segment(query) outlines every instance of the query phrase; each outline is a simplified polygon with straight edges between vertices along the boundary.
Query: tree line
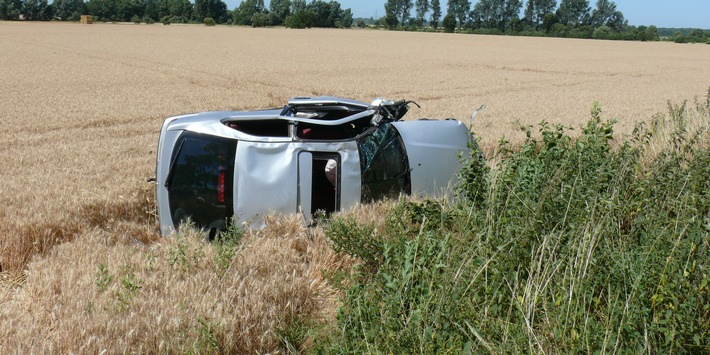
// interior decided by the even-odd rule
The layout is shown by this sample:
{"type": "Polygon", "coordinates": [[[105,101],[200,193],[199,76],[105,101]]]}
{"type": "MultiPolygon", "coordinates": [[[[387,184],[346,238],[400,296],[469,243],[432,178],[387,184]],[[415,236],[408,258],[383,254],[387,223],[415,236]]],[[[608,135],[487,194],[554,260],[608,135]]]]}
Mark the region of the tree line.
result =
{"type": "MultiPolygon", "coordinates": [[[[487,34],[502,34],[580,38],[612,39],[651,41],[660,40],[657,26],[630,26],[621,11],[617,9],[615,2],[607,0],[598,0],[592,9],[588,0],[560,0],[531,0],[481,0],[472,2],[468,0],[449,0],[446,5],[447,14],[443,19],[440,0],[387,0],[384,6],[386,15],[377,21],[377,24],[390,29],[415,30],[437,30],[442,29],[446,32],[455,32],[487,34]]],[[[710,41],[710,33],[706,38],[710,41]]],[[[704,37],[699,38],[705,41],[704,37]]]]}
{"type": "Polygon", "coordinates": [[[0,0],[0,20],[58,21],[78,21],[81,15],[92,15],[96,21],[133,22],[153,23],[159,20],[165,24],[198,22],[243,25],[258,26],[274,26],[283,25],[297,28],[320,27],[351,27],[353,22],[351,9],[342,9],[340,3],[333,1],[314,0],[309,3],[305,0],[271,0],[268,9],[262,0],[244,0],[234,11],[229,11],[225,2],[221,0],[146,0],[72,0],[54,0],[51,4],[46,0],[0,0]]]}
{"type": "MultiPolygon", "coordinates": [[[[710,43],[710,31],[681,29],[670,34],[653,26],[631,26],[613,1],[598,0],[592,9],[588,0],[523,0],[449,0],[445,3],[447,15],[442,17],[442,4],[440,0],[386,0],[384,17],[373,21],[376,26],[400,30],[437,31],[488,34],[496,34],[652,41],[659,40],[661,36],[680,43],[691,42],[710,43]]],[[[0,0],[0,20],[61,21],[78,21],[82,14],[93,15],[96,21],[133,22],[194,23],[244,25],[257,27],[282,25],[293,28],[325,27],[350,28],[354,22],[351,9],[343,9],[338,1],[311,0],[270,0],[268,8],[263,0],[245,0],[231,12],[222,0],[80,0],[54,0],[51,4],[46,0],[0,0]]],[[[359,27],[366,27],[366,22],[359,18],[355,23],[359,27]]]]}

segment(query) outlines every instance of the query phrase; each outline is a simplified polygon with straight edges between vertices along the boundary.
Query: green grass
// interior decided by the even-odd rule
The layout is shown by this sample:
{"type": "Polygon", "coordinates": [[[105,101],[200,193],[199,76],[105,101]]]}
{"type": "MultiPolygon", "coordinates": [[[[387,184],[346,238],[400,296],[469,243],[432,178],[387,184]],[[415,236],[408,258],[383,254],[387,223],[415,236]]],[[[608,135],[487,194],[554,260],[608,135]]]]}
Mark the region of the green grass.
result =
{"type": "Polygon", "coordinates": [[[387,216],[384,229],[360,225],[345,217],[331,221],[326,228],[336,250],[358,257],[362,263],[348,280],[339,283],[344,295],[337,328],[315,340],[318,352],[353,353],[586,353],[597,352],[704,353],[710,351],[710,300],[708,290],[710,264],[710,93],[707,100],[693,107],[669,105],[668,114],[657,116],[650,125],[639,125],[633,134],[618,142],[613,139],[613,122],[602,122],[598,105],[593,108],[590,121],[575,135],[570,128],[541,123],[536,134],[531,127],[524,127],[528,139],[516,147],[502,140],[496,154],[496,168],[490,168],[482,159],[474,159],[462,172],[461,201],[453,203],[401,201],[387,216]]]}

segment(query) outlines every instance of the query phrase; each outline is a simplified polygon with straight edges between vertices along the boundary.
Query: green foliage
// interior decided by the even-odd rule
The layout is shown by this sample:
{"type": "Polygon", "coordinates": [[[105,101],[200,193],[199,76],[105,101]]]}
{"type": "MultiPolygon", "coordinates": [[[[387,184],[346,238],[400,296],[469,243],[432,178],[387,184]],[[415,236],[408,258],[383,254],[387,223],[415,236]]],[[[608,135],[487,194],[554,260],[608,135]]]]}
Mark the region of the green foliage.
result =
{"type": "Polygon", "coordinates": [[[698,29],[692,29],[694,30],[683,31],[685,32],[680,31],[676,32],[673,38],[674,42],[679,43],[706,43],[710,42],[710,31],[705,31],[698,29]]]}
{"type": "Polygon", "coordinates": [[[99,264],[95,279],[95,284],[97,291],[102,292],[106,289],[109,284],[113,281],[113,276],[109,274],[108,269],[105,264],[99,264]]]}
{"type": "Polygon", "coordinates": [[[206,26],[215,26],[216,24],[215,20],[213,18],[209,17],[208,17],[204,19],[203,22],[206,26]]]}
{"type": "Polygon", "coordinates": [[[216,322],[212,322],[206,318],[198,317],[197,322],[196,330],[198,338],[195,351],[199,354],[203,354],[224,353],[220,346],[221,343],[218,334],[222,334],[218,331],[218,325],[216,322]]]}
{"type": "Polygon", "coordinates": [[[320,350],[353,353],[501,353],[552,352],[573,353],[614,352],[707,353],[710,337],[710,167],[710,148],[707,142],[710,125],[710,96],[692,112],[701,122],[690,125],[688,105],[670,105],[667,115],[660,115],[649,125],[639,125],[633,134],[616,144],[613,134],[613,121],[602,121],[600,105],[594,104],[589,122],[572,135],[572,128],[541,123],[536,131],[523,126],[527,138],[517,147],[503,140],[499,145],[496,169],[489,169],[476,153],[462,173],[461,194],[469,199],[453,207],[432,201],[416,202],[403,201],[386,216],[385,227],[361,226],[346,217],[332,220],[326,230],[336,250],[361,258],[363,264],[348,281],[340,283],[344,293],[337,328],[317,344],[320,350]]]}
{"type": "Polygon", "coordinates": [[[430,26],[434,29],[437,29],[439,25],[439,22],[441,18],[441,11],[440,0],[431,0],[430,4],[431,10],[431,17],[429,22],[430,26]]]}
{"type": "Polygon", "coordinates": [[[136,276],[133,268],[129,265],[123,265],[120,271],[119,285],[120,287],[114,292],[119,310],[124,310],[128,308],[132,299],[136,296],[137,292],[142,288],[142,279],[136,276]]]}
{"type": "Polygon", "coordinates": [[[287,314],[282,317],[282,321],[285,325],[277,329],[276,332],[279,338],[284,353],[289,354],[299,354],[299,349],[302,349],[307,340],[314,336],[313,332],[323,325],[314,320],[304,316],[287,313],[287,314]]]}
{"type": "Polygon", "coordinates": [[[201,21],[206,18],[213,18],[218,23],[224,23],[228,22],[229,18],[229,14],[227,10],[227,5],[221,0],[195,0],[192,15],[192,19],[196,21],[201,21]]]}
{"type": "Polygon", "coordinates": [[[453,14],[449,13],[444,18],[442,22],[442,26],[444,27],[444,32],[448,33],[452,33],[455,31],[456,25],[456,18],[453,14]]]}
{"type": "Polygon", "coordinates": [[[309,28],[313,26],[313,14],[308,11],[304,10],[302,11],[298,11],[291,15],[287,17],[284,24],[286,27],[300,29],[309,28]]]}
{"type": "Polygon", "coordinates": [[[271,23],[271,18],[269,14],[258,12],[253,14],[250,21],[252,27],[265,27],[270,25],[271,23]]]}
{"type": "Polygon", "coordinates": [[[382,241],[378,239],[375,233],[375,228],[373,225],[363,226],[358,225],[353,218],[346,218],[342,219],[336,219],[327,225],[327,232],[329,237],[334,244],[333,246],[335,251],[357,257],[366,264],[371,265],[375,265],[379,263],[382,255],[382,241]]]}
{"type": "Polygon", "coordinates": [[[593,33],[592,38],[597,39],[608,39],[612,33],[611,29],[605,26],[601,26],[601,27],[596,28],[593,33]]]}
{"type": "Polygon", "coordinates": [[[81,0],[54,0],[52,3],[54,7],[55,12],[55,16],[61,20],[75,21],[79,20],[79,16],[74,15],[86,11],[84,2],[81,0]]]}
{"type": "Polygon", "coordinates": [[[216,271],[222,278],[230,266],[234,257],[238,251],[241,240],[243,238],[244,232],[239,226],[235,218],[233,218],[230,223],[228,223],[226,230],[219,233],[213,242],[213,247],[215,252],[214,261],[216,271]]]}
{"type": "Polygon", "coordinates": [[[204,246],[204,242],[199,234],[194,233],[190,234],[195,228],[193,223],[189,222],[182,224],[179,229],[181,231],[175,235],[176,240],[173,246],[169,249],[167,257],[168,264],[174,268],[185,272],[199,267],[200,262],[205,258],[204,246]],[[184,233],[183,231],[188,231],[184,233]]]}
{"type": "Polygon", "coordinates": [[[542,29],[547,33],[549,33],[554,25],[559,22],[555,14],[549,13],[544,15],[542,25],[542,29]]]}
{"type": "MultiPolygon", "coordinates": [[[[135,297],[137,293],[142,287],[142,279],[136,276],[134,268],[129,264],[124,264],[121,268],[118,274],[118,287],[114,290],[113,294],[115,298],[115,306],[117,311],[123,311],[129,308],[131,300],[135,297]]],[[[105,264],[99,264],[94,283],[95,283],[98,292],[103,292],[108,289],[115,279],[116,275],[112,275],[105,264]]],[[[93,302],[90,307],[93,308],[93,302]]]]}
{"type": "Polygon", "coordinates": [[[483,203],[485,199],[485,195],[489,189],[490,169],[483,153],[478,144],[478,138],[475,137],[469,145],[470,153],[468,160],[468,164],[464,165],[459,174],[459,183],[458,188],[460,193],[470,201],[475,204],[483,203]]]}

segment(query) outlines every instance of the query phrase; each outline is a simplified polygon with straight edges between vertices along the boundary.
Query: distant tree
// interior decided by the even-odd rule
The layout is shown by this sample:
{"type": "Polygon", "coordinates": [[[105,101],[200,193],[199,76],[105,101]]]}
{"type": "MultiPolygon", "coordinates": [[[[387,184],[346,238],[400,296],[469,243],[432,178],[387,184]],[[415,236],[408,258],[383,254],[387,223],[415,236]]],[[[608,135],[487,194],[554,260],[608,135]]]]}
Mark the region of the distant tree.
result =
{"type": "Polygon", "coordinates": [[[301,29],[313,27],[314,20],[313,17],[313,13],[304,9],[296,11],[286,18],[284,24],[286,27],[293,28],[301,29]]]}
{"type": "Polygon", "coordinates": [[[305,0],[293,0],[292,2],[292,6],[291,13],[295,13],[298,11],[305,11],[307,7],[307,1],[305,0]]]}
{"type": "Polygon", "coordinates": [[[328,2],[320,0],[313,0],[308,6],[308,10],[313,13],[314,22],[313,27],[331,28],[336,27],[336,23],[340,20],[342,9],[341,11],[340,4],[336,1],[332,1],[328,2]]]}
{"type": "Polygon", "coordinates": [[[252,26],[252,17],[257,13],[262,13],[265,11],[264,2],[263,0],[244,0],[233,12],[232,16],[232,20],[235,25],[243,25],[252,26]]]}
{"type": "Polygon", "coordinates": [[[605,0],[597,0],[596,7],[592,12],[591,17],[591,22],[593,27],[598,28],[596,27],[606,26],[615,31],[621,31],[627,23],[622,13],[616,9],[616,5],[613,1],[605,0]]]}
{"type": "Polygon", "coordinates": [[[384,18],[386,27],[391,29],[396,28],[399,22],[398,15],[398,0],[388,0],[385,4],[385,14],[384,18]]]}
{"type": "Polygon", "coordinates": [[[562,0],[556,14],[558,20],[561,24],[576,26],[589,24],[591,15],[590,14],[591,9],[589,6],[589,0],[562,0]]]}
{"type": "Polygon", "coordinates": [[[7,20],[19,20],[20,15],[23,8],[22,0],[0,0],[0,19],[7,20]]]}
{"type": "Polygon", "coordinates": [[[98,19],[110,21],[116,21],[116,2],[113,0],[89,0],[86,4],[87,9],[90,15],[92,15],[98,19]]]}
{"type": "MultiPolygon", "coordinates": [[[[143,0],[144,8],[143,13],[144,17],[143,20],[154,21],[161,18],[167,14],[167,5],[164,1],[152,0],[143,0]]],[[[55,0],[56,5],[57,0],[55,0]]]]}
{"type": "Polygon", "coordinates": [[[41,17],[45,9],[48,5],[47,0],[23,0],[21,10],[20,12],[23,16],[25,20],[32,21],[36,21],[43,20],[41,17]]]}
{"type": "Polygon", "coordinates": [[[506,31],[508,24],[514,19],[518,19],[518,14],[522,5],[522,0],[481,0],[473,7],[472,16],[474,22],[474,26],[478,28],[482,28],[497,29],[501,31],[506,31]]]}
{"type": "Polygon", "coordinates": [[[54,0],[53,3],[55,16],[61,20],[65,21],[69,20],[73,20],[77,13],[81,14],[85,12],[85,5],[83,0],[54,0]]]}
{"type": "Polygon", "coordinates": [[[653,25],[646,27],[645,34],[646,40],[651,41],[657,41],[661,38],[659,36],[657,27],[653,25]]]}
{"type": "Polygon", "coordinates": [[[542,28],[545,32],[546,33],[550,33],[554,25],[558,23],[557,19],[555,14],[552,13],[548,13],[544,15],[543,19],[542,28]]]}
{"type": "Polygon", "coordinates": [[[471,15],[475,28],[497,28],[499,23],[502,19],[502,0],[480,0],[474,6],[471,15]]]}
{"type": "Polygon", "coordinates": [[[116,13],[113,15],[114,20],[124,22],[131,21],[132,18],[137,16],[139,18],[143,16],[144,4],[136,0],[116,0],[116,5],[115,9],[116,13]]]}
{"type": "Polygon", "coordinates": [[[394,12],[398,20],[399,25],[403,26],[407,23],[410,16],[413,5],[413,0],[394,0],[394,12]]]}
{"type": "Polygon", "coordinates": [[[525,19],[528,25],[536,29],[540,28],[544,19],[544,16],[549,13],[554,13],[557,5],[557,0],[528,0],[525,9],[525,19]]]}
{"type": "Polygon", "coordinates": [[[270,12],[274,18],[276,23],[273,24],[279,25],[282,24],[285,20],[291,13],[291,7],[292,5],[290,0],[271,0],[269,7],[270,12]]]}
{"type": "Polygon", "coordinates": [[[270,25],[271,23],[271,16],[265,12],[257,12],[252,15],[251,22],[252,27],[265,27],[270,25]]]}
{"type": "MultiPolygon", "coordinates": [[[[194,9],[194,5],[188,0],[167,0],[167,3],[164,5],[159,5],[159,12],[161,13],[165,12],[172,17],[179,17],[183,18],[188,19],[192,18],[192,14],[194,9]],[[163,9],[163,6],[167,6],[167,9],[163,9]]],[[[156,0],[160,3],[163,2],[160,0],[156,0]]],[[[157,19],[162,17],[162,16],[154,18],[157,19]]]]}
{"type": "Polygon", "coordinates": [[[456,17],[453,13],[449,12],[444,18],[442,22],[442,26],[444,27],[444,31],[448,33],[453,33],[455,30],[457,22],[456,17]]]}
{"type": "MultiPolygon", "coordinates": [[[[227,4],[220,0],[195,0],[194,4],[193,13],[193,19],[197,21],[202,22],[205,18],[210,17],[216,20],[217,23],[226,23],[228,19],[227,4]]],[[[261,0],[262,9],[263,7],[263,0],[261,0]]]]}
{"type": "Polygon", "coordinates": [[[600,26],[596,28],[595,28],[593,32],[592,38],[597,39],[609,39],[612,33],[612,31],[609,27],[605,26],[600,26]]]}
{"type": "Polygon", "coordinates": [[[439,25],[439,22],[441,18],[441,11],[440,0],[431,0],[431,5],[432,13],[430,21],[431,26],[436,29],[439,25]]]}
{"type": "Polygon", "coordinates": [[[336,1],[330,1],[314,0],[304,8],[301,8],[302,3],[297,1],[293,2],[292,10],[297,10],[285,19],[284,24],[286,27],[293,28],[327,27],[348,28],[352,26],[353,20],[351,9],[341,9],[341,4],[336,1]]]}
{"type": "Polygon", "coordinates": [[[466,21],[469,15],[471,4],[469,0],[448,0],[448,11],[446,12],[453,14],[458,21],[458,27],[461,28],[466,21]]]}
{"type": "Polygon", "coordinates": [[[700,29],[693,29],[689,34],[690,38],[691,37],[703,38],[705,35],[705,31],[704,31],[700,29]]]}
{"type": "Polygon", "coordinates": [[[353,19],[352,11],[349,7],[348,9],[342,10],[341,10],[339,18],[339,25],[337,21],[336,23],[336,27],[341,28],[351,28],[353,24],[354,20],[353,19]]]}
{"type": "Polygon", "coordinates": [[[7,16],[8,8],[8,4],[6,0],[0,0],[0,20],[8,20],[7,16]]]}
{"type": "Polygon", "coordinates": [[[518,33],[523,31],[524,29],[523,22],[518,18],[515,18],[511,19],[507,26],[507,31],[514,33],[518,33]]]}
{"type": "Polygon", "coordinates": [[[417,17],[416,15],[416,21],[418,26],[423,26],[425,21],[425,17],[428,11],[429,11],[429,7],[430,5],[428,0],[416,0],[416,5],[415,3],[417,17]]]}
{"type": "Polygon", "coordinates": [[[519,20],[519,14],[522,8],[523,4],[523,0],[505,0],[503,10],[503,17],[506,27],[510,22],[515,20],[519,20]]]}

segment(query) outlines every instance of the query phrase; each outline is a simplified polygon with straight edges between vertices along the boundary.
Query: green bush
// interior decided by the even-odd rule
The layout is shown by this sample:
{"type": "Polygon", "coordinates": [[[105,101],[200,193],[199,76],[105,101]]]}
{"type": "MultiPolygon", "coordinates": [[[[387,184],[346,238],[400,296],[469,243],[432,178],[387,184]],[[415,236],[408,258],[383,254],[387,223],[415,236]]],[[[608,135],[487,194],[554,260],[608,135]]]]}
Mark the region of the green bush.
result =
{"type": "Polygon", "coordinates": [[[133,17],[132,15],[131,22],[132,22],[136,24],[140,24],[142,20],[141,19],[139,16],[135,15],[133,17]]]}
{"type": "Polygon", "coordinates": [[[313,13],[309,11],[304,10],[300,10],[289,16],[288,16],[284,22],[285,26],[289,28],[303,29],[312,27],[314,23],[313,13]]]}
{"type": "Polygon", "coordinates": [[[597,39],[609,39],[610,36],[612,32],[610,28],[606,26],[603,26],[596,28],[593,33],[592,38],[597,39]]]}
{"type": "Polygon", "coordinates": [[[168,20],[172,23],[180,23],[185,24],[190,22],[186,17],[182,16],[173,16],[168,20]]]}
{"type": "Polygon", "coordinates": [[[403,201],[387,215],[384,228],[357,225],[352,219],[335,218],[326,228],[336,250],[361,258],[363,264],[344,286],[343,304],[338,315],[338,327],[316,343],[319,350],[352,353],[516,353],[534,352],[585,353],[601,352],[704,353],[710,350],[706,339],[710,339],[710,177],[710,95],[693,110],[684,105],[669,105],[668,113],[657,117],[648,125],[638,125],[633,134],[616,143],[613,133],[614,121],[602,121],[600,107],[595,104],[590,120],[573,136],[571,128],[542,122],[535,133],[531,127],[523,127],[527,138],[518,146],[501,141],[495,169],[489,169],[477,152],[462,173],[461,195],[468,199],[451,206],[433,201],[415,202],[403,201]],[[699,122],[689,123],[690,116],[698,118],[699,122]]]}
{"type": "Polygon", "coordinates": [[[170,25],[171,23],[171,17],[169,16],[165,16],[161,18],[161,23],[164,25],[170,25]]]}
{"type": "Polygon", "coordinates": [[[203,22],[206,26],[215,26],[216,24],[215,20],[211,17],[208,17],[204,19],[203,22]]]}
{"type": "Polygon", "coordinates": [[[271,18],[269,14],[258,12],[254,14],[253,14],[251,18],[251,21],[252,27],[265,27],[271,25],[271,18]]]}

